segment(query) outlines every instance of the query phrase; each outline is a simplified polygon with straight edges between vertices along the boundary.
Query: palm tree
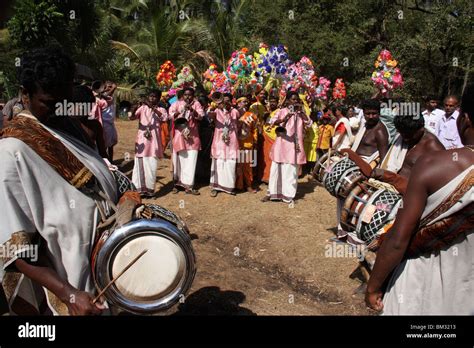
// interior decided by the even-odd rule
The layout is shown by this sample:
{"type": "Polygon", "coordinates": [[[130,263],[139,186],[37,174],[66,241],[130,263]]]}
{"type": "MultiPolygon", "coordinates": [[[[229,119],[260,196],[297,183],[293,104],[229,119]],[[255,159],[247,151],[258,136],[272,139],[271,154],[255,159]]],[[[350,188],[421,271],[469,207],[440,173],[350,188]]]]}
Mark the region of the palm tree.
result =
{"type": "Polygon", "coordinates": [[[190,7],[196,8],[196,11],[205,18],[212,36],[212,40],[214,45],[214,52],[218,58],[218,62],[221,67],[225,68],[228,60],[232,52],[248,44],[249,40],[245,37],[242,18],[246,11],[248,11],[255,0],[190,0],[188,3],[190,7]]]}
{"type": "Polygon", "coordinates": [[[113,48],[123,53],[130,61],[132,67],[141,71],[144,77],[145,86],[149,86],[161,64],[168,60],[172,60],[176,67],[186,63],[197,70],[198,66],[209,65],[212,61],[212,55],[201,48],[211,41],[211,36],[208,28],[203,20],[181,18],[187,2],[171,7],[169,1],[159,0],[141,0],[135,2],[137,6],[134,10],[135,16],[143,17],[140,21],[140,27],[133,37],[125,41],[112,40],[111,43],[113,48]]]}

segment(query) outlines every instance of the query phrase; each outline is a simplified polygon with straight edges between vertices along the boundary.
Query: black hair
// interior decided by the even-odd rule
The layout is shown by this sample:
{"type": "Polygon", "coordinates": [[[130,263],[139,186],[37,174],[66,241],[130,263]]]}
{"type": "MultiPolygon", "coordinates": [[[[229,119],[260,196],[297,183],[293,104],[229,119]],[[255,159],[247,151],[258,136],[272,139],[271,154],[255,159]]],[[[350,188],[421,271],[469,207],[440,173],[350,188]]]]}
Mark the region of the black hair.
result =
{"type": "Polygon", "coordinates": [[[99,80],[95,80],[97,81],[92,82],[91,87],[93,91],[98,91],[101,87],[103,83],[103,82],[99,80]]]}
{"type": "Polygon", "coordinates": [[[80,102],[95,103],[96,100],[94,95],[90,87],[86,85],[77,85],[79,86],[74,86],[71,101],[74,102],[80,102]]]}
{"type": "Polygon", "coordinates": [[[162,93],[162,91],[158,89],[151,89],[148,91],[148,95],[155,94],[157,98],[157,99],[161,99],[162,93]]]}
{"type": "Polygon", "coordinates": [[[182,92],[184,96],[184,92],[188,91],[192,92],[193,96],[195,93],[195,89],[191,87],[187,87],[183,89],[182,92]]]}
{"type": "Polygon", "coordinates": [[[230,93],[225,93],[224,92],[223,97],[227,97],[231,99],[232,100],[233,99],[233,95],[230,93]]]}
{"type": "Polygon", "coordinates": [[[368,100],[364,100],[361,104],[361,108],[364,110],[376,110],[380,111],[380,101],[377,99],[366,99],[368,100]]]}
{"type": "Polygon", "coordinates": [[[208,97],[206,96],[200,96],[198,99],[198,100],[201,105],[204,104],[209,104],[210,101],[208,97]]]}
{"type": "Polygon", "coordinates": [[[472,123],[474,124],[474,83],[473,83],[466,88],[462,96],[461,101],[461,109],[463,113],[467,113],[472,123]]]}
{"type": "Polygon", "coordinates": [[[289,91],[291,92],[288,92],[286,96],[286,100],[288,100],[292,98],[292,96],[296,95],[298,98],[299,100],[299,96],[298,92],[294,91],[289,91]]]}
{"type": "Polygon", "coordinates": [[[424,101],[427,102],[432,101],[430,100],[434,100],[439,101],[438,97],[437,97],[434,95],[428,95],[424,97],[424,101]]]}
{"type": "Polygon", "coordinates": [[[184,90],[178,90],[176,93],[178,99],[181,99],[182,98],[184,94],[184,90]]]}
{"type": "Polygon", "coordinates": [[[399,133],[413,133],[418,130],[424,127],[425,123],[424,118],[420,115],[398,115],[394,117],[394,123],[395,127],[399,133]]]}
{"type": "Polygon", "coordinates": [[[58,48],[42,48],[26,52],[22,57],[20,66],[17,74],[20,85],[24,87],[30,95],[36,92],[39,87],[46,92],[50,92],[64,88],[73,83],[75,72],[75,66],[70,57],[65,54],[58,48]]]}

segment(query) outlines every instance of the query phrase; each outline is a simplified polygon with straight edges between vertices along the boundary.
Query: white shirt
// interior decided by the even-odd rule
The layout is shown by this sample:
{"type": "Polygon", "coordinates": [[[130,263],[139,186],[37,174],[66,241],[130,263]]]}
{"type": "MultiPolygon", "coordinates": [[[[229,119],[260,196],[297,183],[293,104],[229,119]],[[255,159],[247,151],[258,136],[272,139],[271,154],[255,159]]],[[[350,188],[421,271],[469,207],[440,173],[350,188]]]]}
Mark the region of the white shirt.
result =
{"type": "Polygon", "coordinates": [[[433,111],[429,112],[426,110],[422,112],[425,122],[425,128],[434,134],[436,134],[437,125],[438,125],[440,118],[444,116],[444,111],[443,111],[439,109],[434,109],[433,111]]]}
{"type": "Polygon", "coordinates": [[[459,112],[456,110],[446,119],[445,113],[440,118],[436,128],[436,135],[440,141],[445,147],[447,149],[461,148],[463,145],[461,141],[457,127],[456,121],[459,116],[459,112]]]}

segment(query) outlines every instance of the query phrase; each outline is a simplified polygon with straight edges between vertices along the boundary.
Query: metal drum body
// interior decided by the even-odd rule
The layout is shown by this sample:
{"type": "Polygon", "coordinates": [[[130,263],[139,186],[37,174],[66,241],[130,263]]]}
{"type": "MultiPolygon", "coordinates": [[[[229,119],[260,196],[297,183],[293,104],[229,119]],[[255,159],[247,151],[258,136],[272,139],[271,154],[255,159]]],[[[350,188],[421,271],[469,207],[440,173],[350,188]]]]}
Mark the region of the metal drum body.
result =
{"type": "Polygon", "coordinates": [[[101,237],[101,244],[94,249],[92,264],[95,283],[99,291],[105,287],[126,265],[145,249],[149,250],[106,291],[105,296],[108,302],[126,311],[137,314],[153,314],[171,307],[183,297],[191,287],[196,271],[196,261],[190,238],[186,226],[176,215],[160,206],[149,204],[148,207],[154,211],[154,217],[150,219],[141,219],[132,221],[113,231],[101,237]]]}
{"type": "Polygon", "coordinates": [[[394,220],[397,212],[402,201],[402,197],[400,194],[384,189],[374,187],[365,183],[356,186],[345,201],[343,210],[341,214],[341,223],[348,232],[356,232],[357,237],[368,245],[376,238],[387,224],[394,220]]]}

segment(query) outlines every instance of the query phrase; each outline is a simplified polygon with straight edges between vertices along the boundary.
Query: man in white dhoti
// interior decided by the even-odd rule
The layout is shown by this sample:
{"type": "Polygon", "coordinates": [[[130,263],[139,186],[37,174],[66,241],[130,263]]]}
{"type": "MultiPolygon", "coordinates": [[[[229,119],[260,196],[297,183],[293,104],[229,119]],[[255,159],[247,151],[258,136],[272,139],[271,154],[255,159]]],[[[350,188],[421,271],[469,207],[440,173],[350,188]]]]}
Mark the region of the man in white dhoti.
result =
{"type": "Polygon", "coordinates": [[[178,188],[183,188],[187,194],[199,195],[199,192],[193,188],[195,179],[195,173],[198,153],[201,148],[201,144],[199,136],[198,122],[204,117],[204,111],[199,101],[194,98],[195,89],[188,87],[183,90],[183,99],[176,102],[169,108],[169,114],[174,123],[172,139],[173,155],[173,172],[174,186],[173,193],[178,193],[178,188]]]}
{"type": "Polygon", "coordinates": [[[474,290],[474,270],[472,260],[474,249],[474,86],[469,86],[462,99],[461,112],[457,121],[457,126],[464,148],[442,151],[422,156],[414,166],[403,202],[403,207],[399,209],[394,225],[386,235],[378,252],[376,261],[367,287],[366,302],[369,307],[386,315],[474,315],[474,304],[472,297],[474,290]],[[384,292],[383,285],[393,270],[392,275],[384,292]]]}
{"type": "Polygon", "coordinates": [[[270,125],[278,125],[285,128],[285,132],[279,134],[277,129],[277,136],[270,153],[270,157],[272,161],[267,195],[261,200],[264,202],[271,200],[280,201],[287,203],[292,203],[297,193],[298,175],[298,166],[302,165],[306,163],[306,155],[304,151],[304,138],[305,128],[310,126],[312,122],[304,112],[300,97],[297,92],[289,92],[287,96],[288,107],[281,109],[270,121],[270,125]]]}
{"type": "Polygon", "coordinates": [[[215,128],[213,142],[211,148],[211,155],[212,159],[210,185],[212,197],[216,197],[219,191],[235,195],[236,171],[237,160],[239,157],[239,143],[238,139],[239,125],[238,121],[240,117],[239,111],[232,106],[232,94],[225,94],[221,100],[217,101],[218,105],[216,109],[209,112],[209,117],[214,120],[215,128]]]}
{"type": "Polygon", "coordinates": [[[0,210],[2,214],[0,226],[0,244],[2,251],[0,262],[0,277],[8,302],[10,312],[36,314],[44,311],[45,295],[43,288],[48,290],[47,300],[54,311],[63,305],[70,314],[99,314],[103,308],[100,304],[92,304],[92,293],[94,289],[89,260],[98,222],[101,214],[109,215],[109,202],[116,203],[118,199],[116,182],[102,159],[89,146],[44,125],[50,115],[54,115],[56,103],[71,98],[74,64],[68,57],[56,50],[37,50],[26,54],[22,59],[20,79],[24,109],[0,134],[0,157],[2,161],[0,168],[0,210]],[[28,301],[14,301],[19,296],[28,301]],[[21,248],[38,252],[21,252],[21,248]]]}
{"type": "Polygon", "coordinates": [[[161,91],[157,90],[149,91],[148,100],[141,105],[137,105],[133,110],[130,119],[139,119],[138,130],[135,146],[135,160],[132,177],[132,181],[139,192],[146,197],[153,197],[155,192],[156,174],[158,164],[158,160],[163,158],[162,134],[161,129],[162,124],[168,120],[168,112],[158,104],[161,97],[161,91]]]}

